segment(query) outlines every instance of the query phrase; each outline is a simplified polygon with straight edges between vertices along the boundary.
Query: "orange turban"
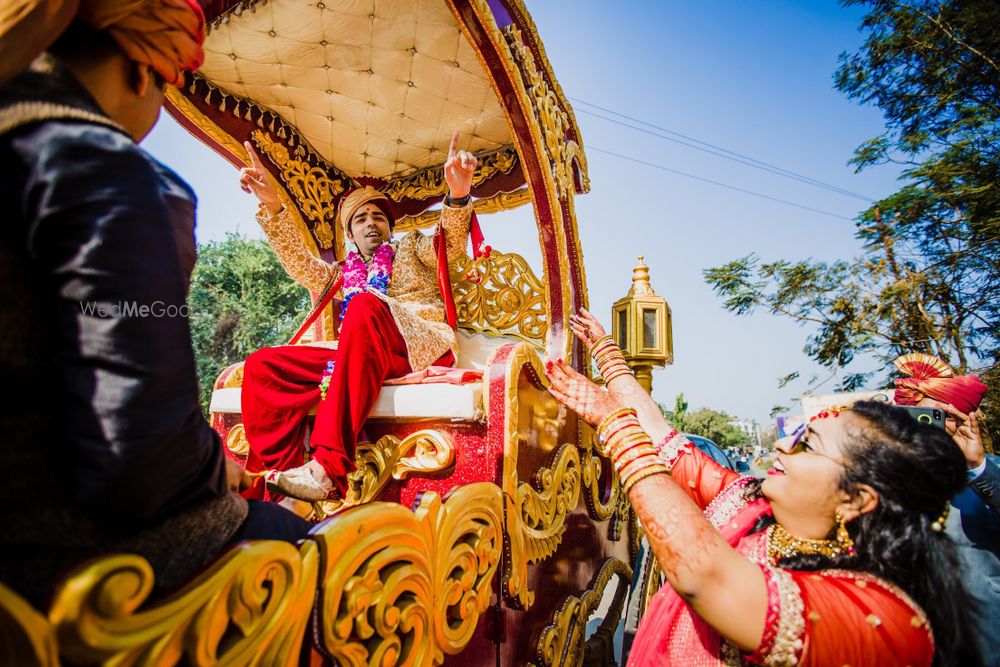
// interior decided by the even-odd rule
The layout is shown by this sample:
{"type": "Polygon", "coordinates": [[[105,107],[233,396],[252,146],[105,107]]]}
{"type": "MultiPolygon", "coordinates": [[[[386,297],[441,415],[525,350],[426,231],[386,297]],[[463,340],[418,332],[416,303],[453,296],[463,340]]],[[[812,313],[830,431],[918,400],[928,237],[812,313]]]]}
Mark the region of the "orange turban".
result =
{"type": "Polygon", "coordinates": [[[394,227],[395,222],[389,199],[385,194],[370,186],[364,186],[353,189],[343,196],[339,205],[339,221],[346,236],[350,240],[350,222],[357,210],[366,204],[373,203],[383,211],[389,220],[390,227],[394,227]]]}
{"type": "Polygon", "coordinates": [[[902,355],[893,362],[900,371],[908,377],[895,380],[895,403],[901,405],[914,405],[925,397],[951,405],[964,414],[969,414],[977,410],[988,388],[976,375],[955,376],[954,371],[947,363],[930,355],[919,353],[902,355]]]}
{"type": "Polygon", "coordinates": [[[41,52],[53,43],[75,17],[97,29],[107,31],[127,56],[136,62],[148,65],[168,83],[179,86],[183,81],[183,72],[197,70],[204,61],[203,43],[205,36],[205,20],[202,10],[195,0],[15,0],[5,3],[0,12],[0,85],[21,71],[41,52]]]}

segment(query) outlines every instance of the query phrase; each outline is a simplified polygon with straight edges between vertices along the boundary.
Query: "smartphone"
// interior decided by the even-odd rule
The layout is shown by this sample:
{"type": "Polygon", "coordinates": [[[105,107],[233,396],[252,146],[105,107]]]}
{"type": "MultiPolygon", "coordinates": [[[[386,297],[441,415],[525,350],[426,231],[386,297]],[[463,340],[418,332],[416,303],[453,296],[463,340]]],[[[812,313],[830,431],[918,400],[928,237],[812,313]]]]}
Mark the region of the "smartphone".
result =
{"type": "Polygon", "coordinates": [[[910,406],[898,406],[910,413],[910,415],[918,421],[925,424],[943,429],[945,428],[945,415],[944,411],[938,408],[910,406]]]}

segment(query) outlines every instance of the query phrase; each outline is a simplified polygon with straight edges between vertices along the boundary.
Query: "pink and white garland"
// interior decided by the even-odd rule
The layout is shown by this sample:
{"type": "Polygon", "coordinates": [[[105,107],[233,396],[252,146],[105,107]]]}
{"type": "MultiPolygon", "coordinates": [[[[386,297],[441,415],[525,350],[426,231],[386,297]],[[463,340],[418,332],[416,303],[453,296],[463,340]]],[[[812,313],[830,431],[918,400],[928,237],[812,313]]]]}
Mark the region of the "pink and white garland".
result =
{"type": "Polygon", "coordinates": [[[355,251],[349,252],[343,264],[343,301],[341,307],[340,319],[342,323],[348,307],[354,296],[362,292],[378,292],[386,296],[392,273],[395,249],[391,243],[384,243],[375,251],[370,265],[366,265],[360,254],[355,251]]]}

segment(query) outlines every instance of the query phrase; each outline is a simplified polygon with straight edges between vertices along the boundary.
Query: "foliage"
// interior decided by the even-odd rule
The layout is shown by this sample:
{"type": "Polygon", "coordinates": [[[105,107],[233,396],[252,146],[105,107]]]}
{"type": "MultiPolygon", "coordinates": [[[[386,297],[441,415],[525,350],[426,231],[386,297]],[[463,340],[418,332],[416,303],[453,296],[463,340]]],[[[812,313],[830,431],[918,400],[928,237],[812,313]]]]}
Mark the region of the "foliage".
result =
{"type": "Polygon", "coordinates": [[[750,444],[749,436],[731,423],[733,418],[725,413],[706,408],[702,408],[686,415],[684,431],[708,438],[724,448],[745,446],[750,444]]]}
{"type": "Polygon", "coordinates": [[[673,410],[668,409],[663,404],[659,404],[660,410],[664,417],[670,422],[673,427],[679,431],[687,431],[686,422],[688,404],[684,398],[683,393],[679,393],[675,398],[675,402],[673,410]]]}
{"type": "Polygon", "coordinates": [[[710,409],[704,408],[688,413],[688,404],[682,392],[675,397],[674,409],[670,409],[659,403],[660,411],[673,427],[679,431],[706,437],[722,447],[737,447],[749,444],[749,437],[742,431],[731,423],[733,418],[725,413],[710,409]]]}
{"type": "Polygon", "coordinates": [[[308,293],[289,278],[266,241],[253,240],[231,232],[223,241],[201,244],[188,299],[191,312],[191,327],[198,372],[202,408],[207,413],[213,385],[218,374],[230,364],[240,361],[259,348],[286,342],[309,311],[310,303],[308,293]]]}
{"type": "MultiPolygon", "coordinates": [[[[741,315],[761,309],[813,326],[804,351],[838,377],[840,390],[856,390],[872,380],[872,375],[847,368],[860,354],[879,360],[887,376],[892,374],[891,360],[900,354],[920,350],[946,359],[962,372],[979,372],[992,376],[1000,354],[1000,4],[993,0],[918,0],[905,4],[881,0],[846,0],[845,5],[862,5],[869,10],[861,25],[866,40],[856,54],[842,54],[834,80],[838,89],[861,104],[873,104],[883,111],[886,131],[858,147],[852,161],[858,170],[884,163],[902,164],[901,189],[862,212],[857,219],[857,237],[864,243],[861,255],[849,261],[817,262],[812,260],[763,262],[753,254],[705,271],[705,278],[724,299],[726,308],[741,315]]],[[[991,429],[1000,428],[1000,413],[988,415],[991,429]]]]}

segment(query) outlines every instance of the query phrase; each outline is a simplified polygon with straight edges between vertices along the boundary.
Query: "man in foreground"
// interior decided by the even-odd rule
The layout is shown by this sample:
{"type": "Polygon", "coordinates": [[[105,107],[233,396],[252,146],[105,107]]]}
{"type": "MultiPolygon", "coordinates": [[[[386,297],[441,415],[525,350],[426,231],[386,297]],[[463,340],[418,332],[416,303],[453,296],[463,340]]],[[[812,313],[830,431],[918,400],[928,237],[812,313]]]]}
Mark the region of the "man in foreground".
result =
{"type": "Polygon", "coordinates": [[[125,5],[107,0],[84,0],[71,27],[28,68],[0,89],[0,158],[6,174],[0,185],[6,212],[0,243],[0,372],[12,398],[0,404],[0,466],[7,476],[0,488],[0,580],[40,607],[67,570],[89,558],[106,553],[131,552],[149,559],[161,590],[179,586],[234,541],[253,538],[300,539],[309,525],[276,505],[246,502],[235,493],[249,481],[240,467],[230,461],[199,410],[195,369],[185,302],[194,256],[194,195],[185,183],[135,145],[155,126],[166,85],[182,83],[184,70],[195,70],[203,60],[204,17],[194,0],[153,0],[125,5]]]}

